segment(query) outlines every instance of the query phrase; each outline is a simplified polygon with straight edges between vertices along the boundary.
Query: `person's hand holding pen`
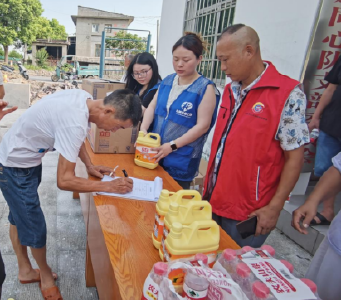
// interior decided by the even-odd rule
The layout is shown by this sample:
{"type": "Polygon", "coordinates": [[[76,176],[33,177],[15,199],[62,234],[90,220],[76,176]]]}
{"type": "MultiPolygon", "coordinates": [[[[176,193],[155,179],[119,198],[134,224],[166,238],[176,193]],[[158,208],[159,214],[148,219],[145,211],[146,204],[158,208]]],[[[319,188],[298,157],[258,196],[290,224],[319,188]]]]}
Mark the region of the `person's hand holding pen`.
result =
{"type": "Polygon", "coordinates": [[[133,181],[130,177],[129,179],[127,172],[124,170],[122,170],[124,177],[113,180],[107,183],[111,185],[111,186],[109,187],[113,189],[110,191],[108,192],[112,192],[120,194],[125,194],[131,192],[133,189],[133,181]]]}

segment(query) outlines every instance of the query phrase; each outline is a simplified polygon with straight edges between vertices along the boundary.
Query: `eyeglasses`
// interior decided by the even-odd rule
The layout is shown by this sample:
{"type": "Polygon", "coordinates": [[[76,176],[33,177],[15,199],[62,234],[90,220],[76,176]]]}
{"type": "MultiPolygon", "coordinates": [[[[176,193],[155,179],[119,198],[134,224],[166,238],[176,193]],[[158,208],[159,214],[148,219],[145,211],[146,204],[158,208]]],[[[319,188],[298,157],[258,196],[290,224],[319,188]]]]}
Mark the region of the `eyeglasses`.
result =
{"type": "Polygon", "coordinates": [[[138,72],[131,74],[134,79],[143,78],[144,78],[148,75],[146,74],[153,68],[151,68],[145,71],[138,72]]]}

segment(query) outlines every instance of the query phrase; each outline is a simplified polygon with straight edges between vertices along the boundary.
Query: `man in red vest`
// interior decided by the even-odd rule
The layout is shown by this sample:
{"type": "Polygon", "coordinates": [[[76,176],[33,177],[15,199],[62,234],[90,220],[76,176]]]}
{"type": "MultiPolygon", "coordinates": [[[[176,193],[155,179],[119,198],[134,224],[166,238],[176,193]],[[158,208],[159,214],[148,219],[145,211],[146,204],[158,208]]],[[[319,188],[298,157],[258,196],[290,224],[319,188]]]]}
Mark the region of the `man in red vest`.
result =
{"type": "Polygon", "coordinates": [[[204,198],[210,201],[213,211],[213,219],[241,246],[260,247],[271,231],[275,228],[279,215],[285,202],[298,179],[303,162],[304,144],[309,142],[309,134],[305,119],[306,99],[299,82],[279,73],[271,62],[263,61],[261,57],[258,34],[251,28],[242,24],[236,24],[225,29],[219,39],[217,46],[217,56],[221,63],[221,68],[232,81],[225,88],[213,138],[210,157],[204,191],[204,198]],[[258,221],[255,234],[243,240],[236,228],[236,224],[255,215],[258,221]]]}

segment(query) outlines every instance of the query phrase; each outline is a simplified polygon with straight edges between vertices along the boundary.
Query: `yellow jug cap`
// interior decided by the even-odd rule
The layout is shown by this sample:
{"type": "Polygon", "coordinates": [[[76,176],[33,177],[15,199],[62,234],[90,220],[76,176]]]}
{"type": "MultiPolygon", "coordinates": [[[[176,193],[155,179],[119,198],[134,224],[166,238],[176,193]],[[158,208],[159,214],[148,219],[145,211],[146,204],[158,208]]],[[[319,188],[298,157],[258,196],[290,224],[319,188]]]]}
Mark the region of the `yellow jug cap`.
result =
{"type": "Polygon", "coordinates": [[[169,190],[163,189],[161,192],[161,196],[164,197],[169,197],[169,190]]]}
{"type": "Polygon", "coordinates": [[[172,225],[172,226],[171,230],[175,233],[181,233],[183,228],[182,224],[178,222],[174,222],[172,225]]]}
{"type": "Polygon", "coordinates": [[[178,211],[179,209],[179,204],[175,202],[171,202],[170,205],[170,210],[178,211]]]}

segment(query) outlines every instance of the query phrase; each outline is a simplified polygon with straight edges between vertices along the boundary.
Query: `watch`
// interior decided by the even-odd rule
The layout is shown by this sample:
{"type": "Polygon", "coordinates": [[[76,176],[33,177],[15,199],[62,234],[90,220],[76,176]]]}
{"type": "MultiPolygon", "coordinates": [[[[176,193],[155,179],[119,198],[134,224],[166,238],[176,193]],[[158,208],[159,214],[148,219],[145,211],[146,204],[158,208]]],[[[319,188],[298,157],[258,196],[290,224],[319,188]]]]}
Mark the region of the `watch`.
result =
{"type": "Polygon", "coordinates": [[[178,149],[177,146],[174,141],[170,141],[170,145],[173,152],[177,150],[178,149]]]}

